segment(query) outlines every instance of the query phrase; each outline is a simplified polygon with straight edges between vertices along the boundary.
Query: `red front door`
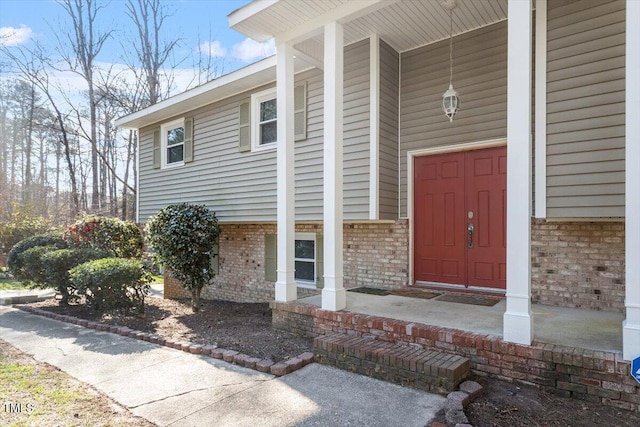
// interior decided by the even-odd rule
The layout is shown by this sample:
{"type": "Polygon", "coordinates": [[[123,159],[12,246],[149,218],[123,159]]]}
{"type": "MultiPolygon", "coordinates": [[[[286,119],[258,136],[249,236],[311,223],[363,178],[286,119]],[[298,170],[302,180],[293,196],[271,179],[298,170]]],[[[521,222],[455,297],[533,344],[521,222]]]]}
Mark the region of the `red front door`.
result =
{"type": "Polygon", "coordinates": [[[495,148],[430,156],[418,157],[414,159],[414,274],[416,282],[430,282],[502,289],[506,289],[506,147],[495,148]]]}

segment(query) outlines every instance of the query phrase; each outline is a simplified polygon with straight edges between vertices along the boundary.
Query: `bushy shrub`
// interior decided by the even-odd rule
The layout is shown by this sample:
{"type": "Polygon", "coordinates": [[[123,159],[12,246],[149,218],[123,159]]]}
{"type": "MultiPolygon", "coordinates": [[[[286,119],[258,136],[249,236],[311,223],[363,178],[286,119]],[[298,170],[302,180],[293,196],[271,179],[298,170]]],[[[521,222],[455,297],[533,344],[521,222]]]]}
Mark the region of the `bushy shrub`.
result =
{"type": "Polygon", "coordinates": [[[69,270],[83,263],[94,260],[108,257],[110,255],[106,252],[88,248],[81,249],[61,249],[46,253],[42,257],[42,262],[44,266],[45,280],[48,286],[55,287],[62,296],[61,304],[68,304],[70,300],[78,296],[76,289],[69,277],[69,270]]]}
{"type": "Polygon", "coordinates": [[[34,287],[47,288],[45,267],[43,261],[43,256],[48,253],[58,250],[57,246],[36,246],[26,250],[18,256],[21,266],[21,268],[13,273],[16,279],[21,280],[34,287]]]}
{"type": "Polygon", "coordinates": [[[141,262],[136,260],[119,258],[104,258],[81,264],[71,269],[69,273],[70,280],[80,294],[84,294],[87,302],[97,311],[120,309],[128,313],[131,308],[135,308],[138,313],[144,313],[144,300],[149,291],[149,284],[152,280],[151,275],[145,271],[141,262]]]}
{"type": "Polygon", "coordinates": [[[14,277],[19,280],[30,280],[28,279],[20,279],[22,273],[28,274],[29,273],[24,271],[24,267],[20,255],[24,252],[34,247],[49,246],[53,246],[57,249],[62,249],[67,248],[67,244],[61,237],[48,234],[43,234],[30,237],[22,240],[13,246],[9,253],[7,261],[7,266],[14,277]]]}
{"type": "Polygon", "coordinates": [[[194,205],[184,203],[168,206],[162,209],[148,221],[145,228],[147,241],[154,252],[157,259],[161,264],[169,269],[174,277],[181,281],[184,288],[190,291],[191,295],[192,311],[198,311],[201,289],[216,275],[211,266],[212,251],[218,242],[219,228],[215,213],[209,210],[203,205],[194,205]]]}
{"type": "Polygon", "coordinates": [[[64,233],[63,238],[68,242],[70,247],[79,248],[91,248],[109,252],[113,257],[130,258],[141,258],[144,241],[142,233],[140,229],[135,223],[114,218],[106,217],[97,217],[86,217],[69,226],[64,233]]]}
{"type": "Polygon", "coordinates": [[[48,232],[51,228],[51,223],[43,217],[35,215],[31,210],[14,206],[14,210],[10,219],[6,222],[0,222],[0,253],[6,253],[15,245],[19,242],[29,237],[48,232]]]}

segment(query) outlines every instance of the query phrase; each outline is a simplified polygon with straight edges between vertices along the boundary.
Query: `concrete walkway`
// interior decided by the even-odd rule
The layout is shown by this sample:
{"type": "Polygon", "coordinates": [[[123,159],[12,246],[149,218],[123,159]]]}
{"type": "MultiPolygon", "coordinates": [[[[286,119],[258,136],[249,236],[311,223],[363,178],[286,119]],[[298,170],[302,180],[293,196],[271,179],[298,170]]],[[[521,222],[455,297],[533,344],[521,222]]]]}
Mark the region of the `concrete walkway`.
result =
{"type": "Polygon", "coordinates": [[[19,304],[40,301],[51,298],[55,296],[55,289],[22,289],[20,290],[0,290],[0,305],[6,305],[19,304]]]}
{"type": "Polygon", "coordinates": [[[106,394],[138,415],[160,426],[374,426],[425,426],[445,404],[445,398],[315,364],[279,378],[203,356],[195,355],[106,332],[102,332],[30,314],[8,307],[0,307],[0,338],[37,359],[55,366],[106,394]]]}

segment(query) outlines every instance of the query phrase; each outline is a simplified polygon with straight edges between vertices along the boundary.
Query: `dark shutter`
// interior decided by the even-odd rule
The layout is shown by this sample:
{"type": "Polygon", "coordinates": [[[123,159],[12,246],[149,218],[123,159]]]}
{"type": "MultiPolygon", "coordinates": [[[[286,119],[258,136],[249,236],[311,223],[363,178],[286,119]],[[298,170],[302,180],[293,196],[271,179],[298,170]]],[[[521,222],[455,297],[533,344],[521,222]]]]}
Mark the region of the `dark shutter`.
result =
{"type": "Polygon", "coordinates": [[[306,133],[307,111],[306,113],[307,105],[306,97],[307,89],[307,85],[306,82],[295,87],[294,92],[294,127],[295,141],[305,140],[307,138],[306,133]]]}
{"type": "Polygon", "coordinates": [[[153,169],[157,169],[161,168],[161,141],[160,130],[155,130],[153,138],[153,169]]]}
{"type": "Polygon", "coordinates": [[[321,289],[324,287],[324,272],[323,255],[324,257],[323,250],[323,236],[317,235],[316,238],[316,275],[317,273],[316,282],[316,288],[321,289]]]}
{"type": "Polygon", "coordinates": [[[250,102],[246,102],[239,105],[239,145],[238,147],[240,152],[246,152],[251,150],[251,129],[250,106],[250,102]]]}
{"type": "Polygon", "coordinates": [[[184,163],[192,162],[194,158],[194,141],[193,137],[194,123],[194,119],[192,118],[185,119],[184,128],[185,131],[184,136],[184,163]]]}
{"type": "Polygon", "coordinates": [[[211,261],[210,266],[214,273],[217,275],[219,274],[219,243],[212,248],[211,255],[211,261]]]}
{"type": "Polygon", "coordinates": [[[277,278],[277,234],[265,234],[265,280],[271,282],[276,282],[277,278]]]}

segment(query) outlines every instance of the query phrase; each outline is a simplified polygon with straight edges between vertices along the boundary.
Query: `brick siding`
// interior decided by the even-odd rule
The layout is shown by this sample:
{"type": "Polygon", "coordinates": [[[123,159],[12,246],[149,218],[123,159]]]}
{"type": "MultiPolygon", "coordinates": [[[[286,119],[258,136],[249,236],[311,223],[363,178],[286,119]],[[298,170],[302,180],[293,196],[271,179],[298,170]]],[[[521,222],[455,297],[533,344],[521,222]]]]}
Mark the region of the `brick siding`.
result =
{"type": "Polygon", "coordinates": [[[532,220],[532,300],[537,303],[556,306],[618,312],[624,312],[625,276],[625,231],[623,222],[548,222],[544,220],[532,220]]]}
{"type": "MultiPolygon", "coordinates": [[[[405,220],[392,223],[349,223],[344,225],[344,284],[346,288],[365,286],[393,289],[408,286],[408,224],[405,220]]],[[[274,282],[265,281],[264,266],[265,234],[276,234],[276,224],[222,224],[219,245],[219,273],[210,284],[203,289],[202,298],[209,299],[220,299],[239,302],[265,302],[274,300],[274,282]]],[[[167,273],[165,277],[165,298],[185,298],[190,295],[182,289],[179,282],[167,273]]],[[[296,232],[309,232],[322,235],[323,231],[322,225],[314,224],[297,224],[296,232]]],[[[298,297],[310,296],[320,292],[312,289],[298,288],[298,297]]]]}
{"type": "Polygon", "coordinates": [[[414,345],[468,358],[475,374],[535,385],[546,391],[557,395],[601,403],[611,406],[640,412],[640,386],[630,375],[630,363],[623,360],[621,353],[597,351],[535,342],[530,346],[508,343],[494,336],[419,324],[386,318],[342,311],[338,312],[327,311],[313,306],[271,302],[274,328],[313,338],[323,335],[336,333],[373,338],[382,341],[414,345]]]}
{"type": "MultiPolygon", "coordinates": [[[[542,220],[532,220],[532,302],[548,305],[618,312],[624,312],[624,223],[547,222],[542,220]]],[[[408,242],[409,228],[407,219],[391,223],[348,223],[344,225],[344,288],[351,288],[364,286],[388,289],[402,288],[409,285],[408,261],[409,257],[408,242]]],[[[219,274],[203,291],[203,298],[247,302],[264,302],[274,300],[274,282],[264,281],[264,235],[276,233],[276,224],[223,224],[221,228],[219,274]]],[[[188,297],[175,279],[167,279],[165,287],[169,297],[188,297]]],[[[323,234],[322,224],[298,224],[295,231],[323,234]]],[[[309,296],[319,291],[298,288],[298,297],[309,296]]]]}

